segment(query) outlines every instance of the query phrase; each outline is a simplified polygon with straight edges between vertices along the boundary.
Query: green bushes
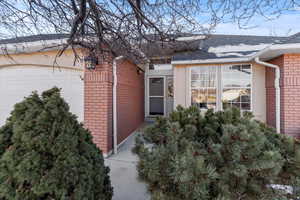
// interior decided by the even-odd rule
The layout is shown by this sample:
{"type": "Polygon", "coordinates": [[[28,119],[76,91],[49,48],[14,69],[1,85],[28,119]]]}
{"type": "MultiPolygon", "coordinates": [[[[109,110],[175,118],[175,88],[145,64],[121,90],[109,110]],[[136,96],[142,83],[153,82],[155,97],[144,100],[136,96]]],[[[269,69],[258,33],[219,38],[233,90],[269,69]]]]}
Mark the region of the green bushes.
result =
{"type": "Polygon", "coordinates": [[[295,194],[288,193],[284,190],[274,189],[276,184],[298,186],[300,174],[300,142],[288,136],[277,134],[272,128],[252,119],[251,113],[245,113],[242,117],[238,109],[233,109],[215,113],[210,110],[204,115],[200,114],[198,108],[192,107],[185,109],[179,106],[176,111],[171,114],[169,118],[158,118],[155,124],[146,129],[145,134],[137,139],[134,151],[140,158],[138,169],[140,178],[147,182],[153,200],[226,200],[241,199],[245,200],[278,199],[291,199],[295,194]]]}
{"type": "Polygon", "coordinates": [[[70,113],[68,105],[60,96],[59,89],[55,88],[43,93],[41,98],[35,93],[18,104],[16,104],[11,116],[0,130],[0,200],[64,200],[110,200],[112,196],[112,189],[108,175],[109,169],[105,167],[101,151],[93,144],[91,134],[83,126],[77,122],[76,116],[70,113]]]}

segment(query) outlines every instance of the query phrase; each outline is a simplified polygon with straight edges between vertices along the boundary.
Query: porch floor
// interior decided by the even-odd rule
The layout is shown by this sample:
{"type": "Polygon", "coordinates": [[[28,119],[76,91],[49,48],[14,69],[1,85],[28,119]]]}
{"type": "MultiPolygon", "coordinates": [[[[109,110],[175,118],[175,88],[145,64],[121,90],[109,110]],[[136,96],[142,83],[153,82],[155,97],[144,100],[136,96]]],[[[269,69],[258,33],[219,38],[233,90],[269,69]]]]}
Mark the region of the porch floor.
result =
{"type": "Polygon", "coordinates": [[[136,169],[136,165],[139,158],[131,152],[131,150],[135,143],[135,139],[136,135],[140,133],[146,125],[145,123],[129,137],[122,145],[119,149],[117,155],[112,155],[105,159],[105,164],[110,167],[110,178],[114,189],[114,193],[113,200],[149,200],[150,196],[147,192],[146,185],[142,182],[138,180],[138,174],[136,169]]]}

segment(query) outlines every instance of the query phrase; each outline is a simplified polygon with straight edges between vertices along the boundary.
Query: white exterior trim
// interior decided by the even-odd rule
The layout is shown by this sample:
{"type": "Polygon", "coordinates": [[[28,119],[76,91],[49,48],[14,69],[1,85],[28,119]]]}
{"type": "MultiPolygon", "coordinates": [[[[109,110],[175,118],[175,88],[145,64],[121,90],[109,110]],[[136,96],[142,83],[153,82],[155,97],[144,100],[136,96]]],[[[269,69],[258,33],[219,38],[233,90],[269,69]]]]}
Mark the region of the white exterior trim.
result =
{"type": "Polygon", "coordinates": [[[47,68],[51,68],[55,70],[67,69],[69,70],[80,71],[84,71],[84,69],[83,68],[79,68],[67,66],[63,66],[61,65],[57,66],[44,64],[32,64],[28,63],[30,64],[10,64],[0,65],[0,68],[11,67],[15,67],[19,66],[26,67],[37,67],[41,68],[42,67],[47,68]]]}
{"type": "Polygon", "coordinates": [[[292,43],[288,44],[275,44],[270,46],[269,49],[272,50],[279,50],[283,49],[296,48],[300,48],[300,43],[292,43]]]}
{"type": "MultiPolygon", "coordinates": [[[[186,85],[188,85],[187,94],[189,101],[187,101],[187,105],[190,106],[191,106],[191,68],[196,67],[217,67],[216,72],[216,83],[217,81],[216,90],[216,111],[220,111],[223,110],[222,99],[223,84],[222,83],[222,73],[223,67],[229,66],[233,66],[231,65],[209,65],[201,66],[193,65],[195,66],[190,66],[187,71],[188,71],[188,74],[186,78],[186,85]]],[[[253,65],[250,63],[245,63],[240,65],[250,65],[251,73],[251,79],[250,77],[251,83],[251,87],[249,87],[251,92],[250,95],[250,110],[246,110],[252,113],[253,109],[253,65]]],[[[246,87],[245,87],[243,88],[248,88],[246,87]]],[[[207,110],[205,109],[204,109],[202,110],[207,110]]]]}
{"type": "Polygon", "coordinates": [[[264,62],[259,59],[259,57],[256,57],[255,60],[256,63],[263,65],[267,67],[274,68],[275,70],[275,78],[274,83],[276,95],[276,106],[275,110],[276,114],[276,129],[279,134],[281,129],[280,118],[281,107],[280,92],[280,69],[278,65],[275,65],[270,63],[264,62]]]}
{"type": "Polygon", "coordinates": [[[150,115],[150,90],[149,84],[150,82],[150,78],[163,78],[163,92],[164,90],[163,96],[151,96],[152,97],[161,97],[159,98],[163,97],[164,107],[164,112],[163,116],[166,116],[166,92],[165,90],[166,78],[165,76],[149,75],[147,78],[147,85],[148,83],[146,91],[147,93],[147,97],[145,98],[146,100],[147,112],[147,116],[149,117],[153,117],[158,115],[150,115]]]}
{"type": "Polygon", "coordinates": [[[244,57],[240,58],[228,58],[212,59],[195,60],[173,61],[171,61],[171,64],[175,65],[184,64],[208,64],[221,63],[225,63],[242,62],[248,62],[252,60],[252,57],[244,57]]]}
{"type": "Polygon", "coordinates": [[[185,85],[186,89],[185,90],[187,91],[186,104],[190,106],[191,106],[191,68],[193,67],[189,67],[186,71],[186,87],[185,85]]]}
{"type": "MultiPolygon", "coordinates": [[[[145,118],[149,117],[153,117],[153,115],[149,115],[150,112],[149,107],[149,78],[158,77],[164,77],[164,97],[165,95],[164,102],[164,115],[166,115],[166,94],[165,90],[166,78],[168,76],[173,76],[173,66],[170,64],[157,64],[160,65],[170,65],[172,69],[170,70],[150,70],[149,67],[149,63],[145,65],[145,73],[144,77],[145,87],[145,101],[144,99],[145,105],[144,104],[145,110],[145,118]]],[[[174,81],[174,78],[173,79],[174,81]]]]}
{"type": "Polygon", "coordinates": [[[252,56],[235,58],[217,58],[211,59],[191,60],[183,60],[171,61],[171,64],[177,65],[182,64],[207,64],[226,63],[245,62],[249,62],[255,59],[256,57],[261,56],[266,53],[272,51],[281,50],[285,50],[287,54],[291,49],[298,49],[300,52],[300,43],[292,43],[290,44],[274,44],[262,49],[262,50],[259,51],[252,56]]]}
{"type": "Polygon", "coordinates": [[[5,44],[0,45],[1,51],[0,50],[0,55],[15,54],[28,53],[44,51],[55,50],[60,49],[65,44],[67,44],[67,39],[57,39],[53,40],[42,40],[30,42],[15,43],[11,43],[5,44]]]}
{"type": "Polygon", "coordinates": [[[117,76],[117,61],[123,58],[123,56],[119,56],[113,59],[113,153],[116,154],[117,154],[118,148],[118,140],[117,135],[118,137],[117,130],[118,130],[117,127],[117,85],[118,81],[117,76]]]}
{"type": "MultiPolygon", "coordinates": [[[[253,80],[254,82],[253,78],[254,73],[253,66],[254,68],[253,64],[249,63],[244,63],[246,64],[240,64],[243,65],[250,65],[251,73],[251,79],[250,77],[251,83],[251,87],[249,87],[251,91],[250,98],[250,108],[249,112],[253,112],[253,92],[254,94],[253,89],[253,80]]],[[[223,91],[222,77],[223,79],[222,74],[223,68],[221,67],[228,66],[233,66],[231,65],[221,65],[220,70],[221,70],[221,74],[220,79],[221,88],[223,91]]],[[[224,104],[220,103],[220,109],[223,110],[223,105],[224,104]]],[[[220,100],[222,101],[222,91],[220,91],[220,98],[221,98],[220,100]]],[[[248,87],[243,87],[246,88],[248,87]]],[[[235,65],[234,63],[233,65],[235,65]]],[[[237,65],[239,65],[238,63],[237,65]]],[[[238,86],[237,88],[239,88],[238,86]]]]}

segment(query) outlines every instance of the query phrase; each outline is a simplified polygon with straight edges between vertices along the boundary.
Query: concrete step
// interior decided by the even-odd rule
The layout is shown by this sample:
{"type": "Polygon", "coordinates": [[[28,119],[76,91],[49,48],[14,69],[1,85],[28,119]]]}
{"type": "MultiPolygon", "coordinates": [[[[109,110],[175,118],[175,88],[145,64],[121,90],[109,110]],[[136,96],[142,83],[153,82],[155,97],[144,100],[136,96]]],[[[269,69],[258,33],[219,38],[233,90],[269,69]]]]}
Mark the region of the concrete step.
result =
{"type": "Polygon", "coordinates": [[[145,122],[150,123],[154,123],[156,119],[156,117],[146,117],[145,120],[145,122]]]}

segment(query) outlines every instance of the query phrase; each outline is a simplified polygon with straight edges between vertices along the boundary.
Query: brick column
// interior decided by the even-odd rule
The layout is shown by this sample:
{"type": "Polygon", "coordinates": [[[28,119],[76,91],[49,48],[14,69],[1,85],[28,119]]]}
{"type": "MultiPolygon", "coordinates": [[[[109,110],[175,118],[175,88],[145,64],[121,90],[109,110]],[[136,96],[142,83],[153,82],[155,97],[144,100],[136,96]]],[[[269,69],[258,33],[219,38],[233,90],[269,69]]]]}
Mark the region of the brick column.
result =
{"type": "MultiPolygon", "coordinates": [[[[270,61],[272,63],[280,66],[281,76],[280,80],[281,96],[281,132],[298,138],[300,137],[300,54],[286,54],[270,61]]],[[[275,94],[274,83],[272,86],[272,80],[274,80],[274,73],[272,69],[267,69],[266,75],[267,95],[267,121],[269,125],[274,125],[275,117],[275,94]]]]}
{"type": "Polygon", "coordinates": [[[104,154],[108,154],[112,148],[112,81],[113,77],[112,72],[112,63],[105,61],[98,65],[97,65],[95,70],[85,70],[84,77],[84,122],[85,126],[90,130],[93,136],[93,140],[96,145],[102,150],[104,154]]]}
{"type": "Polygon", "coordinates": [[[282,96],[282,113],[283,115],[281,120],[282,122],[282,129],[284,133],[291,135],[295,137],[300,137],[300,54],[285,54],[283,59],[282,76],[281,83],[282,93],[281,98],[282,96]]]}

